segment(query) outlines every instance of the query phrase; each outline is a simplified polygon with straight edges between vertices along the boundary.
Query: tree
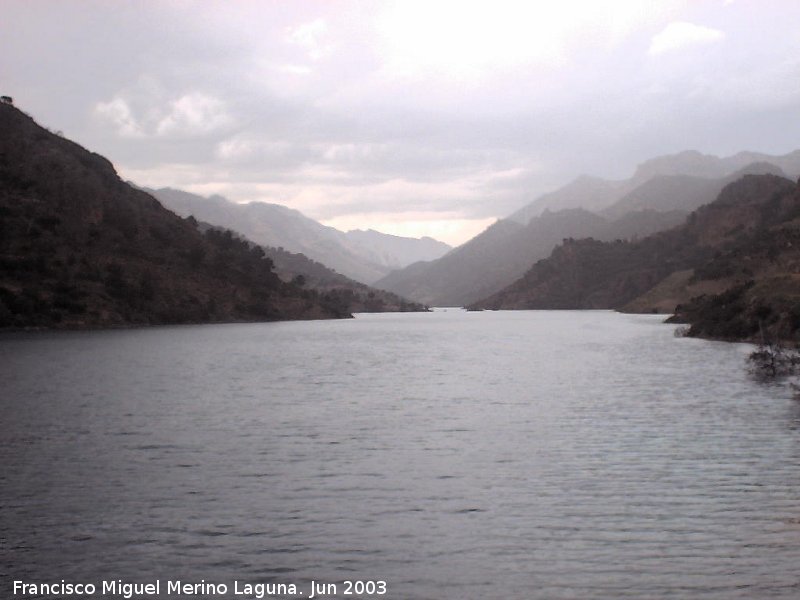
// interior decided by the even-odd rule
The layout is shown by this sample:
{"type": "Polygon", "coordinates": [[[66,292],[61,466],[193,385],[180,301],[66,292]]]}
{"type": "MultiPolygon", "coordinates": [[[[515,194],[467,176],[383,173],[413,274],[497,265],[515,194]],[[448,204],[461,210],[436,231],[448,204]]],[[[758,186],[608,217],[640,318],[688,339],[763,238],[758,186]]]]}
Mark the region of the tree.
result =
{"type": "Polygon", "coordinates": [[[796,349],[789,349],[779,342],[768,341],[760,344],[748,357],[752,372],[758,379],[769,380],[796,374],[800,368],[800,352],[796,349]]]}

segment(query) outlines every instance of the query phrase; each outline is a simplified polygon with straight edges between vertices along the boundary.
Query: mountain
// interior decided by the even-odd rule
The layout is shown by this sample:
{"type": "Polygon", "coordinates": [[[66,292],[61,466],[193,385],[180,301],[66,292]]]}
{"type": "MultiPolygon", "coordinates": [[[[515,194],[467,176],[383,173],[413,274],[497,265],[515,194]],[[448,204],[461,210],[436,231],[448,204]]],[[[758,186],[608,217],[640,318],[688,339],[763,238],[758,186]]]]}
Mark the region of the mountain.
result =
{"type": "Polygon", "coordinates": [[[108,160],[40,127],[28,116],[9,104],[0,104],[0,291],[0,327],[99,327],[144,324],[190,323],[343,317],[350,316],[318,295],[281,281],[263,251],[237,239],[228,232],[199,232],[193,220],[184,220],[166,209],[151,196],[122,182],[108,160]]]}
{"type": "Polygon", "coordinates": [[[653,177],[661,175],[686,175],[705,178],[719,178],[726,177],[745,167],[754,163],[768,163],[777,167],[789,177],[795,179],[800,175],[800,149],[784,155],[771,155],[763,153],[744,151],[728,157],[719,157],[712,155],[702,154],[696,151],[686,151],[675,154],[658,157],[649,160],[638,166],[632,178],[636,183],[641,183],[653,177]]]}
{"type": "Polygon", "coordinates": [[[650,159],[638,165],[632,178],[634,182],[641,183],[657,176],[684,175],[710,179],[723,177],[739,167],[732,166],[731,162],[713,155],[703,154],[692,149],[674,154],[661,156],[650,159]]]}
{"type": "Polygon", "coordinates": [[[634,241],[602,242],[594,239],[566,240],[546,259],[538,261],[524,276],[502,291],[474,304],[471,308],[514,309],[573,309],[596,308],[676,312],[676,320],[691,323],[690,334],[727,339],[754,339],[762,331],[786,339],[793,339],[800,330],[800,185],[776,175],[747,175],[726,186],[715,201],[692,212],[684,225],[634,241]]]}
{"type": "Polygon", "coordinates": [[[409,301],[393,293],[366,285],[348,278],[301,254],[292,253],[281,249],[265,247],[265,252],[275,265],[275,271],[283,280],[313,291],[329,303],[351,313],[390,312],[420,312],[428,310],[424,305],[409,301]]]}
{"type": "MultiPolygon", "coordinates": [[[[426,307],[418,303],[410,302],[392,293],[371,287],[351,279],[299,253],[292,253],[282,248],[260,246],[265,255],[274,264],[274,272],[285,282],[310,291],[312,296],[319,296],[327,303],[344,312],[350,313],[379,312],[418,312],[427,311],[426,307]]],[[[198,228],[203,231],[215,229],[224,233],[226,231],[204,222],[198,222],[198,228]]],[[[259,246],[233,231],[234,236],[245,241],[252,247],[259,246]]]]}
{"type": "Polygon", "coordinates": [[[772,174],[784,176],[784,169],[769,162],[745,162],[751,159],[772,158],[792,171],[800,171],[800,151],[779,158],[755,153],[741,153],[727,159],[691,152],[655,158],[640,165],[633,177],[623,181],[610,181],[589,177],[581,177],[560,189],[545,195],[503,221],[502,233],[494,226],[438,260],[396,271],[375,282],[376,286],[429,305],[466,305],[493,294],[523,275],[533,262],[546,257],[562,239],[590,237],[602,241],[643,237],[681,224],[690,212],[713,201],[727,184],[747,174],[772,174]],[[587,226],[587,210],[594,211],[593,223],[587,226]]]}
{"type": "Polygon", "coordinates": [[[546,211],[556,211],[577,208],[598,212],[614,203],[626,193],[632,187],[632,183],[625,181],[612,181],[585,175],[554,191],[544,194],[531,203],[510,215],[508,219],[519,222],[525,225],[533,218],[538,216],[546,211]]]}
{"type": "Polygon", "coordinates": [[[182,216],[193,216],[199,220],[236,231],[256,243],[303,254],[312,259],[319,261],[352,279],[369,284],[388,274],[393,269],[400,268],[418,260],[433,260],[449,250],[449,246],[428,238],[417,239],[394,236],[373,231],[362,232],[356,231],[345,233],[309,218],[297,211],[281,205],[258,202],[236,204],[217,194],[207,198],[179,190],[165,188],[154,190],[143,188],[163,203],[166,207],[182,216]]]}
{"type": "Polygon", "coordinates": [[[400,269],[416,262],[434,260],[444,255],[453,248],[449,245],[429,237],[413,238],[390,235],[370,229],[368,230],[350,230],[344,234],[352,248],[372,262],[393,269],[400,269]]]}
{"type": "Polygon", "coordinates": [[[432,306],[461,306],[463,297],[469,298],[473,293],[480,297],[481,290],[490,289],[496,280],[503,281],[506,276],[503,271],[515,272],[516,265],[512,262],[495,260],[497,256],[512,257],[519,256],[513,249],[518,232],[524,228],[516,222],[501,220],[492,225],[480,235],[436,261],[415,263],[402,270],[392,272],[386,277],[376,282],[375,286],[432,306]],[[485,281],[483,273],[488,274],[492,281],[485,281]]]}
{"type": "Polygon", "coordinates": [[[743,152],[723,158],[694,151],[686,151],[647,160],[637,167],[632,177],[624,180],[612,181],[594,177],[583,176],[557,190],[544,194],[508,217],[524,224],[546,210],[555,211],[570,208],[582,208],[597,212],[611,211],[606,215],[615,219],[628,210],[636,208],[650,208],[663,211],[674,210],[693,210],[702,204],[711,201],[726,184],[742,175],[736,173],[755,163],[766,163],[777,168],[776,173],[795,179],[800,175],[800,149],[784,155],[772,155],[754,152],[743,152]],[[697,199],[683,206],[671,205],[669,198],[677,199],[685,195],[697,199]],[[609,208],[619,202],[623,204],[614,210],[609,208]],[[717,184],[703,180],[720,180],[717,184]],[[637,196],[643,196],[648,200],[637,200],[637,196]]]}
{"type": "Polygon", "coordinates": [[[661,213],[650,210],[631,213],[616,221],[611,221],[601,216],[582,209],[569,209],[555,212],[546,211],[523,226],[512,220],[500,220],[471,240],[436,261],[415,264],[390,274],[374,285],[431,306],[464,306],[496,292],[523,275],[533,262],[549,255],[553,248],[566,237],[594,237],[606,240],[642,236],[679,224],[687,214],[680,212],[661,213]]]}
{"type": "Polygon", "coordinates": [[[727,184],[739,179],[746,174],[772,174],[785,177],[783,170],[773,164],[764,162],[757,162],[744,166],[731,174],[717,178],[709,178],[683,174],[654,176],[632,190],[612,205],[602,210],[601,214],[613,219],[619,218],[630,211],[648,209],[667,211],[678,210],[687,213],[713,201],[727,184]]]}
{"type": "Polygon", "coordinates": [[[292,252],[302,253],[315,260],[322,261],[328,266],[352,278],[366,283],[376,280],[386,274],[389,269],[365,259],[343,245],[340,240],[341,232],[321,224],[297,211],[281,205],[257,202],[246,204],[235,204],[221,196],[215,195],[207,198],[179,190],[164,188],[156,190],[146,190],[171,210],[184,217],[193,216],[199,220],[236,231],[256,243],[286,249],[292,252]]]}

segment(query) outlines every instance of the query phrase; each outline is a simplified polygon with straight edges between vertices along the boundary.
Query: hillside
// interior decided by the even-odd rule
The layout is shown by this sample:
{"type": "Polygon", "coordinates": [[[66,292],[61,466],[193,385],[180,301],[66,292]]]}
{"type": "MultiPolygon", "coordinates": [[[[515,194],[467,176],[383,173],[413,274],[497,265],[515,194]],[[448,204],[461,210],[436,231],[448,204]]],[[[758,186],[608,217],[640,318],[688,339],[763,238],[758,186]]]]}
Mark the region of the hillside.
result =
{"type": "MultiPolygon", "coordinates": [[[[376,282],[376,286],[429,305],[466,305],[497,292],[523,275],[534,262],[546,257],[562,239],[591,237],[599,241],[625,240],[644,237],[679,225],[691,211],[714,200],[725,186],[747,174],[784,174],[782,169],[770,163],[760,162],[741,164],[744,160],[765,157],[754,153],[742,153],[728,160],[692,152],[657,158],[642,164],[630,180],[613,182],[591,177],[582,177],[519,211],[503,222],[502,231],[493,226],[439,260],[414,265],[392,273],[376,282]],[[675,174],[683,169],[695,174],[675,174]],[[714,178],[710,177],[732,170],[733,172],[714,178]],[[517,226],[528,219],[526,227],[517,226]]],[[[775,158],[789,168],[800,170],[800,152],[775,158]]]]}
{"type": "Polygon", "coordinates": [[[436,306],[464,306],[502,289],[524,274],[534,262],[549,255],[555,246],[567,237],[593,237],[604,240],[625,239],[644,236],[673,226],[684,219],[686,213],[676,212],[636,211],[613,222],[581,208],[554,212],[547,211],[534,219],[526,226],[510,220],[499,221],[471,240],[436,261],[415,264],[381,279],[374,285],[425,304],[436,306]]]}
{"type": "MultiPolygon", "coordinates": [[[[407,300],[389,292],[371,287],[351,279],[299,253],[292,253],[284,249],[267,246],[260,246],[265,255],[274,264],[274,271],[282,281],[292,284],[320,297],[326,302],[347,313],[376,312],[419,312],[426,311],[427,307],[407,300]]],[[[207,223],[199,222],[198,226],[201,231],[217,230],[225,231],[207,223]]],[[[237,233],[232,231],[234,236],[245,241],[252,247],[258,246],[237,233]]]]}
{"type": "Polygon", "coordinates": [[[406,270],[394,273],[375,284],[377,286],[430,305],[443,306],[462,306],[500,288],[520,275],[534,259],[546,255],[563,236],[564,230],[586,232],[593,231],[603,219],[587,211],[575,210],[556,213],[546,213],[525,228],[513,221],[499,221],[478,236],[436,261],[422,265],[413,265],[406,270]]]}
{"type": "Polygon", "coordinates": [[[759,322],[767,331],[785,338],[794,336],[800,324],[800,187],[787,179],[772,175],[748,175],[726,186],[715,201],[691,214],[684,225],[635,241],[601,242],[593,239],[567,240],[556,248],[550,257],[536,263],[523,277],[501,292],[474,304],[471,308],[516,309],[610,308],[632,310],[677,312],[675,320],[690,322],[690,334],[729,339],[750,339],[759,332],[759,322]]]}
{"type": "Polygon", "coordinates": [[[2,103],[0,115],[0,327],[98,327],[153,324],[345,317],[350,315],[317,295],[281,281],[261,249],[249,246],[228,233],[213,231],[201,234],[193,220],[184,220],[164,208],[151,196],[121,181],[108,160],[44,129],[15,107],[2,103]]]}
{"type": "Polygon", "coordinates": [[[265,254],[274,262],[276,272],[282,280],[293,283],[316,293],[328,302],[350,313],[393,312],[419,312],[428,310],[422,304],[410,301],[390,292],[365,285],[336,272],[315,261],[310,260],[302,254],[293,253],[280,249],[264,247],[265,254]]]}
{"type": "Polygon", "coordinates": [[[345,233],[309,218],[297,211],[281,205],[259,202],[237,204],[217,195],[207,198],[179,190],[168,188],[154,190],[143,188],[176,213],[184,217],[193,216],[199,220],[236,231],[257,244],[285,249],[293,253],[301,253],[359,282],[371,284],[394,269],[401,268],[419,260],[430,260],[440,257],[451,248],[447,245],[430,238],[405,238],[372,231],[354,231],[345,233]]]}

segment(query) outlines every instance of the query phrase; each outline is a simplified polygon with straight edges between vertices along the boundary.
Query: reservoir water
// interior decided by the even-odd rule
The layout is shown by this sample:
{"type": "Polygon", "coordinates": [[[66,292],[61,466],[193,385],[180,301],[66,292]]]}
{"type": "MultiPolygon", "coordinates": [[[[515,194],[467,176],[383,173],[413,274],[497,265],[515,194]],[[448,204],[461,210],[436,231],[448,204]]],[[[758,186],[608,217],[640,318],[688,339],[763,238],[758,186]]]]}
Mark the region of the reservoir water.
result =
{"type": "Polygon", "coordinates": [[[342,580],[386,581],[387,594],[357,596],[403,600],[486,599],[682,598],[800,598],[800,406],[786,385],[757,384],[746,373],[748,346],[679,338],[657,317],[598,312],[451,312],[359,315],[354,320],[177,327],[95,332],[25,333],[0,335],[0,597],[12,598],[11,582],[183,581],[227,584],[226,598],[254,598],[233,593],[234,583],[292,583],[308,598],[311,581],[338,584],[337,597],[345,597],[342,580]]]}

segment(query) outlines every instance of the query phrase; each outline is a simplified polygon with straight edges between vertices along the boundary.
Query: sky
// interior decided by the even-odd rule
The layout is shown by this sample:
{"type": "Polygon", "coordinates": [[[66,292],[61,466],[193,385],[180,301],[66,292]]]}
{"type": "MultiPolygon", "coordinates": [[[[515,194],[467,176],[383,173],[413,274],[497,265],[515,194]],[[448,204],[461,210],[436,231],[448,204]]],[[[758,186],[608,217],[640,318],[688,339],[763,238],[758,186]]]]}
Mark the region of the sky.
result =
{"type": "Polygon", "coordinates": [[[582,174],[625,179],[645,159],[689,149],[722,156],[745,150],[784,154],[800,147],[800,3],[795,0],[448,1],[178,1],[0,0],[0,92],[44,125],[109,158],[123,178],[142,186],[178,188],[204,195],[220,194],[236,202],[262,201],[283,204],[341,230],[371,228],[398,235],[429,235],[455,245],[467,240],[493,222],[582,174]]]}

